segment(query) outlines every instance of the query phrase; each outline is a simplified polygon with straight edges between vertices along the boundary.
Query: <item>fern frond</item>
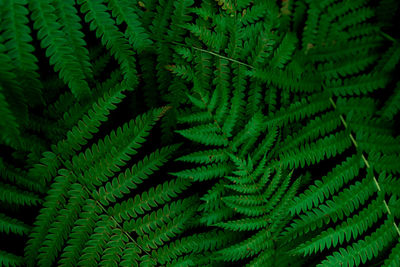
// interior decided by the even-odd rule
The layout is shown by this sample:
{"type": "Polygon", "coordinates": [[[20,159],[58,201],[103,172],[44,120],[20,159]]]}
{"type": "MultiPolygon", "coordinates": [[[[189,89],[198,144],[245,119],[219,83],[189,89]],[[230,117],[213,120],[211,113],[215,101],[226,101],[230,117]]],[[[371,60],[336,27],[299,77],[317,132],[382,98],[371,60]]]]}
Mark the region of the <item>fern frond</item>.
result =
{"type": "Polygon", "coordinates": [[[62,250],[61,258],[58,262],[60,266],[72,266],[77,265],[79,258],[80,253],[81,253],[85,246],[85,242],[89,239],[89,236],[92,232],[94,228],[95,224],[98,219],[101,212],[99,207],[96,205],[95,201],[91,199],[87,199],[81,210],[81,213],[79,217],[76,221],[68,237],[65,248],[62,250]]]}
{"type": "Polygon", "coordinates": [[[92,138],[93,134],[97,132],[101,122],[106,121],[110,111],[116,108],[115,104],[120,103],[124,95],[120,92],[123,90],[120,85],[112,89],[97,100],[88,111],[67,134],[66,138],[60,141],[56,145],[52,147],[52,151],[43,152],[43,157],[40,161],[40,164],[35,165],[31,170],[30,168],[28,175],[40,181],[41,185],[47,185],[45,184],[56,175],[58,169],[61,165],[61,159],[68,159],[78,151],[83,145],[87,144],[87,140],[92,138]]]}
{"type": "Polygon", "coordinates": [[[177,133],[181,134],[182,136],[194,141],[207,145],[223,146],[227,146],[228,144],[226,137],[221,134],[221,132],[220,128],[216,125],[212,123],[208,124],[206,124],[193,127],[189,129],[182,130],[178,130],[177,133]]]}
{"type": "Polygon", "coordinates": [[[337,195],[323,204],[319,205],[317,209],[312,210],[303,215],[300,215],[300,219],[296,219],[289,229],[286,235],[295,236],[302,235],[318,228],[322,227],[323,224],[331,221],[335,222],[348,216],[361,205],[367,201],[369,197],[375,192],[375,186],[370,176],[366,177],[360,182],[356,182],[356,184],[349,187],[351,188],[346,188],[337,195]]]}
{"type": "Polygon", "coordinates": [[[339,252],[335,252],[332,256],[328,256],[327,259],[322,262],[320,266],[336,266],[339,262],[348,265],[358,265],[361,263],[365,264],[366,262],[371,260],[375,257],[377,257],[379,252],[385,247],[393,240],[395,236],[395,232],[393,226],[393,220],[387,219],[377,230],[370,235],[345,249],[340,249],[339,252]]]}
{"type": "Polygon", "coordinates": [[[219,227],[233,231],[253,231],[257,229],[265,228],[266,227],[270,224],[270,219],[265,215],[253,218],[247,218],[233,221],[221,222],[216,224],[215,226],[219,227]]]}
{"type": "Polygon", "coordinates": [[[395,265],[400,264],[400,254],[399,252],[400,248],[400,244],[399,240],[396,241],[398,242],[397,244],[392,250],[392,251],[388,258],[385,260],[384,265],[386,267],[386,266],[388,267],[397,266],[395,265]]]}
{"type": "Polygon", "coordinates": [[[297,75],[292,71],[286,69],[284,70],[274,70],[269,68],[265,70],[257,69],[248,71],[248,75],[257,79],[263,82],[266,82],[270,85],[289,90],[295,92],[302,92],[306,93],[315,92],[321,91],[321,79],[317,73],[306,73],[301,76],[297,75]]]}
{"type": "MultiPolygon", "coordinates": [[[[190,182],[178,179],[150,189],[141,195],[136,195],[134,203],[132,198],[107,209],[107,207],[116,202],[129,193],[165,163],[178,146],[168,146],[157,150],[117,175],[120,170],[143,143],[154,123],[165,113],[166,108],[160,108],[138,117],[117,130],[112,132],[96,145],[77,156],[73,157],[70,163],[64,163],[67,169],[58,170],[60,175],[56,180],[46,199],[45,206],[37,220],[28,245],[26,251],[27,262],[33,266],[36,262],[42,266],[52,266],[61,252],[60,265],[65,266],[84,264],[89,266],[118,262],[122,257],[126,265],[128,259],[124,256],[123,247],[133,240],[121,224],[121,218],[135,218],[142,215],[153,208],[166,203],[189,186],[190,182]],[[89,235],[99,231],[107,231],[107,233],[89,235]],[[116,141],[119,145],[110,145],[116,141]],[[96,253],[101,252],[101,257],[96,253]],[[113,179],[108,179],[115,175],[113,179]]],[[[178,234],[185,229],[186,223],[191,216],[188,211],[170,221],[168,213],[157,213],[165,218],[160,221],[165,223],[156,224],[148,234],[143,235],[138,246],[140,252],[146,252],[149,248],[154,249],[167,239],[178,234]]],[[[139,229],[140,225],[134,225],[139,229]]]]}
{"type": "Polygon", "coordinates": [[[130,43],[138,52],[142,52],[145,49],[152,44],[152,42],[149,35],[143,27],[135,11],[129,4],[126,0],[115,0],[108,2],[108,6],[112,12],[114,17],[116,17],[116,21],[118,25],[125,21],[127,26],[125,34],[130,43]]]}
{"type": "Polygon", "coordinates": [[[395,174],[399,174],[400,172],[400,167],[398,163],[400,159],[400,157],[398,154],[390,155],[385,154],[378,152],[374,151],[368,154],[368,159],[373,165],[375,170],[379,172],[383,172],[384,171],[395,174]]]}
{"type": "Polygon", "coordinates": [[[124,37],[122,33],[118,29],[115,22],[107,11],[107,7],[103,4],[101,0],[81,1],[77,1],[81,6],[81,12],[85,14],[85,21],[90,24],[90,28],[95,31],[97,37],[101,38],[103,45],[108,49],[109,49],[121,66],[121,69],[124,76],[124,81],[123,86],[125,86],[127,90],[133,90],[138,83],[136,75],[137,75],[135,60],[133,51],[130,49],[128,41],[124,37]]]}
{"type": "Polygon", "coordinates": [[[180,178],[188,179],[196,181],[203,181],[217,178],[222,177],[230,172],[230,166],[223,163],[216,163],[218,164],[213,164],[200,167],[190,170],[186,170],[175,173],[171,173],[174,175],[180,178]]]}
{"type": "Polygon", "coordinates": [[[13,0],[9,0],[2,3],[4,7],[2,17],[2,27],[3,31],[2,36],[5,40],[5,46],[16,70],[16,74],[23,88],[24,95],[26,93],[27,104],[33,106],[43,103],[42,92],[42,85],[39,79],[37,59],[33,54],[34,48],[32,44],[31,30],[27,24],[29,20],[27,16],[29,12],[26,6],[28,1],[21,0],[17,1],[13,0]]]}
{"type": "Polygon", "coordinates": [[[341,245],[345,242],[350,242],[350,240],[357,240],[357,237],[362,235],[364,233],[381,217],[384,212],[384,207],[382,204],[382,196],[381,198],[376,199],[358,214],[343,222],[334,229],[330,228],[311,240],[306,242],[302,244],[296,249],[296,253],[304,253],[305,255],[313,253],[317,253],[320,251],[341,245]]]}
{"type": "Polygon", "coordinates": [[[14,233],[20,235],[24,235],[28,233],[30,231],[30,227],[21,221],[18,220],[14,218],[8,216],[4,214],[0,213],[0,232],[7,233],[5,234],[14,233]]]}
{"type": "Polygon", "coordinates": [[[226,134],[226,137],[231,137],[231,133],[235,125],[239,118],[241,118],[244,111],[243,109],[244,105],[244,92],[246,85],[246,81],[244,75],[244,68],[237,63],[233,71],[235,76],[233,80],[234,89],[233,94],[231,101],[231,105],[230,112],[225,121],[223,125],[222,132],[226,134]]]}
{"type": "Polygon", "coordinates": [[[287,33],[283,38],[281,43],[280,43],[278,48],[276,49],[272,58],[270,64],[273,68],[277,68],[282,69],[285,65],[291,58],[291,56],[296,47],[296,45],[297,39],[295,35],[291,33],[287,33]]]}
{"type": "Polygon", "coordinates": [[[118,223],[122,221],[127,218],[135,218],[139,216],[149,210],[158,205],[161,205],[169,201],[179,193],[188,187],[192,182],[182,179],[177,179],[175,180],[167,181],[155,187],[150,188],[149,192],[144,191],[142,195],[136,195],[134,200],[131,198],[123,202],[115,204],[114,207],[109,208],[108,212],[118,223]]]}
{"type": "Polygon", "coordinates": [[[39,185],[33,181],[27,178],[28,177],[27,172],[21,169],[15,167],[11,164],[5,163],[1,157],[0,159],[0,175],[4,181],[6,181],[21,188],[23,188],[27,189],[32,192],[37,193],[42,192],[43,190],[40,185],[39,185]]]}
{"type": "Polygon", "coordinates": [[[21,205],[34,206],[42,202],[42,201],[38,196],[33,193],[26,191],[21,190],[16,187],[12,185],[1,183],[0,184],[0,201],[4,203],[7,203],[13,205],[21,205]]]}
{"type": "MultiPolygon", "coordinates": [[[[93,145],[91,149],[87,149],[85,152],[73,157],[71,161],[72,165],[76,174],[82,173],[84,178],[80,179],[81,182],[91,189],[93,185],[99,185],[110,177],[112,177],[114,173],[118,172],[133,155],[137,154],[138,150],[142,145],[157,120],[165,113],[168,108],[158,108],[139,116],[134,120],[129,121],[115,131],[113,131],[104,139],[93,145]],[[112,153],[107,153],[113,143],[117,143],[119,145],[114,145],[112,153]],[[92,164],[96,163],[99,165],[93,168],[92,164]]],[[[129,175],[127,170],[125,175],[129,175]]]]}
{"type": "Polygon", "coordinates": [[[130,169],[126,170],[124,174],[120,174],[118,177],[107,183],[97,191],[93,193],[95,200],[100,202],[104,206],[108,206],[109,202],[114,202],[117,198],[121,198],[125,194],[129,192],[129,189],[133,189],[145,179],[155,171],[162,165],[166,162],[169,157],[179,146],[172,146],[163,148],[152,153],[147,157],[144,158],[143,161],[139,162],[130,169]]]}
{"type": "Polygon", "coordinates": [[[38,32],[38,37],[41,41],[42,47],[47,48],[47,54],[50,58],[50,62],[54,67],[55,71],[60,71],[59,75],[70,88],[73,94],[79,99],[88,97],[90,93],[90,89],[85,77],[85,73],[82,71],[80,63],[77,59],[77,55],[74,54],[74,50],[69,45],[65,32],[62,31],[61,25],[57,19],[55,9],[51,4],[46,1],[35,1],[30,3],[29,9],[30,8],[32,12],[32,19],[34,22],[34,28],[41,31],[38,32]]]}
{"type": "Polygon", "coordinates": [[[366,94],[366,93],[375,91],[380,88],[384,88],[388,82],[388,78],[383,75],[376,75],[370,74],[368,75],[364,75],[356,76],[352,78],[344,80],[329,80],[326,85],[327,89],[337,96],[356,95],[366,94]]]}
{"type": "Polygon", "coordinates": [[[179,259],[183,255],[192,252],[201,257],[205,257],[207,251],[212,251],[221,247],[225,244],[230,242],[236,238],[226,232],[213,230],[204,233],[194,234],[189,236],[173,242],[166,245],[153,252],[152,256],[157,259],[160,264],[165,264],[173,259],[179,259]]]}
{"type": "Polygon", "coordinates": [[[150,214],[145,215],[144,217],[137,220],[133,220],[124,222],[123,227],[125,231],[130,232],[135,231],[139,236],[143,236],[150,233],[160,227],[164,225],[168,222],[174,217],[183,213],[188,209],[193,209],[197,208],[197,200],[194,198],[190,198],[188,199],[178,200],[166,205],[162,208],[160,208],[156,211],[150,214]]]}
{"type": "Polygon", "coordinates": [[[327,47],[317,47],[310,49],[308,55],[312,62],[321,61],[338,61],[355,56],[362,51],[367,54],[372,51],[378,49],[382,44],[383,40],[381,37],[373,35],[374,36],[363,36],[352,40],[340,41],[331,46],[327,47]]]}
{"type": "Polygon", "coordinates": [[[37,218],[30,234],[30,238],[25,249],[25,255],[26,261],[29,266],[34,266],[37,255],[42,242],[45,238],[47,234],[46,231],[51,224],[54,220],[58,209],[60,204],[64,205],[66,202],[66,196],[69,188],[72,183],[68,181],[68,177],[64,176],[69,174],[64,171],[60,176],[56,177],[55,181],[52,185],[44,202],[44,208],[40,212],[37,218]]]}
{"type": "Polygon", "coordinates": [[[328,79],[337,79],[342,77],[346,77],[348,75],[354,75],[359,73],[377,61],[377,56],[373,54],[371,55],[366,54],[363,58],[354,62],[354,60],[342,60],[335,62],[329,61],[329,62],[318,65],[318,70],[328,79]]]}
{"type": "Polygon", "coordinates": [[[20,266],[23,262],[23,258],[14,254],[6,252],[7,251],[0,250],[0,264],[4,266],[9,266],[13,267],[20,266]]]}
{"type": "Polygon", "coordinates": [[[223,250],[219,251],[220,257],[223,259],[228,259],[231,261],[236,261],[247,257],[251,257],[259,253],[260,251],[265,250],[272,249],[273,243],[270,239],[272,234],[266,229],[259,231],[259,232],[248,239],[239,244],[235,245],[223,250]]]}
{"type": "Polygon", "coordinates": [[[312,185],[303,193],[294,199],[294,203],[295,202],[291,208],[291,214],[300,213],[301,211],[305,212],[313,207],[317,207],[321,203],[322,203],[332,195],[340,190],[342,186],[350,181],[359,174],[360,169],[363,165],[361,157],[356,154],[351,157],[348,157],[346,160],[339,164],[325,176],[321,178],[323,179],[317,181],[312,185]]]}
{"type": "Polygon", "coordinates": [[[291,168],[308,165],[314,164],[319,162],[324,159],[333,157],[336,155],[341,153],[351,146],[352,144],[347,132],[345,131],[344,131],[329,135],[322,139],[317,140],[315,143],[307,144],[293,150],[288,151],[285,153],[280,154],[280,161],[276,163],[284,166],[288,166],[291,168]]]}
{"type": "Polygon", "coordinates": [[[288,123],[302,119],[327,109],[330,107],[329,103],[323,94],[322,96],[318,96],[296,102],[292,104],[287,108],[282,108],[277,112],[273,115],[269,116],[267,119],[267,123],[270,125],[281,126],[288,123]]]}
{"type": "Polygon", "coordinates": [[[41,266],[50,266],[57,256],[57,252],[61,250],[61,246],[66,238],[71,226],[76,219],[80,211],[80,207],[84,203],[84,199],[87,198],[87,193],[84,191],[82,186],[78,184],[73,184],[68,191],[66,197],[70,199],[66,204],[64,209],[62,209],[58,215],[50,225],[48,231],[49,232],[44,239],[38,252],[38,264],[41,266]]]}

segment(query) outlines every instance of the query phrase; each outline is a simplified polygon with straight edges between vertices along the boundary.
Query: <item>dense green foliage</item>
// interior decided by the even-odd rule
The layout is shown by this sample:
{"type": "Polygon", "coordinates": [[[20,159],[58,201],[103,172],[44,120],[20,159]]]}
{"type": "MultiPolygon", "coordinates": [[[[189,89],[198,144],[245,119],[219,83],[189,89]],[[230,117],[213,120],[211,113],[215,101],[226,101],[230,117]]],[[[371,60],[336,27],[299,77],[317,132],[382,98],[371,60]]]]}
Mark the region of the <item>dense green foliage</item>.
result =
{"type": "Polygon", "coordinates": [[[394,25],[400,13],[400,2],[393,0],[321,0],[250,1],[246,0],[141,0],[0,0],[0,266],[342,266],[400,266],[400,132],[394,127],[400,123],[400,34],[394,25]]]}

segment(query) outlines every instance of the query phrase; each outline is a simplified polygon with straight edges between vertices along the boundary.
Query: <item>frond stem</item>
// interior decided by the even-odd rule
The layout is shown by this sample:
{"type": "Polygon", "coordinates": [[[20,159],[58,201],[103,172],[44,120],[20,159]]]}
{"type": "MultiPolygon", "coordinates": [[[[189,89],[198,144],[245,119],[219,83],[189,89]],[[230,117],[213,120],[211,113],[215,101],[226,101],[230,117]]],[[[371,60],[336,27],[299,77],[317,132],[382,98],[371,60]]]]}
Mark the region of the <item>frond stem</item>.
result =
{"type": "Polygon", "coordinates": [[[253,69],[254,69],[254,66],[250,65],[234,59],[220,55],[220,54],[210,51],[200,48],[193,46],[188,46],[184,44],[176,42],[170,42],[177,45],[184,46],[190,48],[192,48],[199,51],[210,54],[217,57],[233,62],[247,67],[253,69]]]}
{"type": "Polygon", "coordinates": [[[395,38],[389,35],[382,31],[380,31],[381,35],[387,39],[391,41],[396,43],[397,41],[395,38]]]}
{"type": "MultiPolygon", "coordinates": [[[[146,254],[151,258],[154,258],[145,250],[134,240],[130,234],[123,229],[123,228],[117,221],[113,216],[109,215],[107,211],[99,201],[95,200],[97,205],[101,208],[104,213],[108,215],[126,236],[139,248],[146,254]]],[[[86,192],[94,199],[94,197],[92,193],[90,192],[86,186],[82,185],[86,192]]]]}
{"type": "MultiPolygon", "coordinates": [[[[361,157],[365,164],[368,170],[370,167],[370,165],[363,152],[361,152],[361,157]]],[[[381,190],[381,188],[377,180],[374,173],[373,175],[373,180],[378,191],[379,193],[381,190]]],[[[356,149],[358,148],[358,144],[352,134],[351,132],[349,135],[349,136],[352,142],[356,149]]],[[[383,199],[383,203],[388,214],[391,215],[392,213],[385,199],[383,199]]],[[[340,113],[340,118],[343,124],[346,129],[348,128],[348,126],[343,116],[340,113]]],[[[332,98],[331,96],[329,99],[329,100],[334,109],[336,110],[336,104],[332,98]]],[[[400,236],[400,230],[397,225],[396,222],[393,222],[395,229],[399,236],[400,236]]]]}

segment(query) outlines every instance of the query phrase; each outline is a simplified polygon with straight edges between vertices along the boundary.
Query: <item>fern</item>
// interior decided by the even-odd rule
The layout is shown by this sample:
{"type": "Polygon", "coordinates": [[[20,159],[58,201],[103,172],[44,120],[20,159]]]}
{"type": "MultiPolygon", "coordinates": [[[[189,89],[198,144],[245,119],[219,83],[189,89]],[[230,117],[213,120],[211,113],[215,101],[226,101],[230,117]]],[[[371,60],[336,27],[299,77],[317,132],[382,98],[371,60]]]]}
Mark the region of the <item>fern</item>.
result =
{"type": "MultiPolygon", "coordinates": [[[[167,147],[156,151],[145,157],[131,168],[118,175],[109,182],[104,183],[110,176],[114,176],[131,156],[135,154],[154,123],[166,109],[160,109],[143,116],[111,133],[106,138],[75,157],[70,162],[66,162],[66,169],[61,169],[55,183],[55,187],[51,188],[45,202],[45,208],[38,218],[37,223],[31,234],[32,238],[27,246],[26,255],[29,263],[34,264],[36,258],[39,265],[46,266],[54,263],[63,246],[66,242],[69,234],[74,232],[74,224],[79,218],[78,213],[81,209],[85,210],[85,205],[90,205],[91,209],[95,208],[94,218],[100,218],[98,227],[106,227],[106,235],[113,240],[113,233],[119,233],[116,244],[111,244],[117,251],[124,243],[121,238],[128,242],[129,232],[122,231],[119,224],[114,222],[115,211],[108,213],[106,208],[133,189],[163,164],[176,147],[167,147]],[[119,138],[122,142],[119,147],[112,146],[119,138]],[[91,167],[90,162],[97,162],[97,168],[91,167]],[[80,160],[81,157],[85,157],[87,161],[80,160]]],[[[82,262],[86,262],[92,248],[90,240],[83,239],[78,242],[87,243],[87,254],[84,248],[83,253],[80,257],[82,262]]],[[[161,197],[162,193],[158,188],[149,191],[149,199],[161,197]]],[[[68,251],[76,249],[74,245],[70,246],[66,245],[65,250],[68,251]]],[[[77,262],[79,258],[67,258],[68,262],[77,262]]],[[[142,252],[144,244],[140,242],[136,244],[142,252]]],[[[173,193],[180,191],[178,182],[173,193]]],[[[118,209],[118,213],[124,212],[124,209],[118,209]]],[[[169,231],[166,227],[163,231],[169,231]]],[[[98,242],[95,238],[93,242],[98,242]]]]}
{"type": "Polygon", "coordinates": [[[85,75],[79,66],[81,66],[78,60],[78,55],[75,54],[65,33],[61,30],[61,26],[55,15],[55,8],[46,1],[39,1],[37,2],[30,2],[30,8],[32,11],[32,19],[35,21],[34,26],[37,31],[38,29],[38,37],[41,41],[42,46],[48,49],[47,53],[50,57],[50,63],[55,65],[54,66],[55,71],[60,71],[60,76],[69,87],[75,96],[79,98],[85,98],[90,92],[89,86],[85,79],[85,75]]]}
{"type": "Polygon", "coordinates": [[[34,47],[29,43],[32,41],[31,30],[27,25],[29,20],[27,16],[29,11],[25,6],[28,1],[3,1],[4,14],[4,18],[2,21],[2,30],[4,30],[3,37],[5,41],[4,44],[11,59],[14,63],[15,68],[18,70],[16,74],[22,85],[29,105],[34,105],[44,103],[41,94],[42,85],[39,79],[38,73],[36,72],[38,68],[37,63],[37,58],[31,53],[34,51],[34,47]]]}
{"type": "Polygon", "coordinates": [[[395,22],[400,6],[395,0],[365,1],[328,0],[316,1],[145,0],[139,1],[111,0],[46,1],[0,0],[0,205],[0,266],[393,266],[399,266],[400,143],[397,126],[399,118],[399,37],[395,22]]]}

